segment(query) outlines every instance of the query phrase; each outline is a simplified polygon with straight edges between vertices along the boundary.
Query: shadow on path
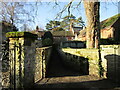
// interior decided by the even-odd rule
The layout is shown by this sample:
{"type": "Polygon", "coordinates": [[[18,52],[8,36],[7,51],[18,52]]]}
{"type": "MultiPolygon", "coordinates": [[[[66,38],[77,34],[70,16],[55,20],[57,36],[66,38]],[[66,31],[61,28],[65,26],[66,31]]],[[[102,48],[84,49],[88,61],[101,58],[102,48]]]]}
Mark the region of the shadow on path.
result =
{"type": "Polygon", "coordinates": [[[74,71],[64,66],[63,62],[62,64],[62,59],[59,54],[56,48],[57,47],[53,47],[53,49],[50,63],[49,64],[48,71],[47,69],[47,74],[46,78],[45,78],[39,82],[35,84],[34,88],[38,89],[47,88],[64,88],[68,89],[75,88],[79,88],[85,90],[120,90],[120,86],[116,85],[117,84],[106,79],[102,79],[98,77],[91,75],[83,75],[79,72],[74,71]]]}
{"type": "Polygon", "coordinates": [[[80,76],[81,75],[80,72],[75,71],[70,69],[63,64],[62,62],[61,55],[60,57],[58,50],[57,52],[57,47],[55,46],[53,46],[53,49],[51,58],[47,72],[46,78],[47,77],[57,77],[70,76],[80,76]]]}

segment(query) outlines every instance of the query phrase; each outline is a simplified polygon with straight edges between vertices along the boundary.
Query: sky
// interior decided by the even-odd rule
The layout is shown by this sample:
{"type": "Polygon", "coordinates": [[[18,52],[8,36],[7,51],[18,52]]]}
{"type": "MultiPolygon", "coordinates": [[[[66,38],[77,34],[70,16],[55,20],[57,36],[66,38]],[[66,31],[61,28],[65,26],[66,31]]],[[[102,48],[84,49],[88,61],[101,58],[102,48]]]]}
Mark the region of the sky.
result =
{"type": "MultiPolygon", "coordinates": [[[[27,26],[30,27],[31,30],[35,30],[36,26],[39,26],[41,28],[46,29],[45,27],[47,23],[49,23],[50,20],[62,20],[60,19],[68,15],[68,11],[66,10],[62,13],[61,18],[55,19],[57,15],[65,6],[66,5],[69,3],[67,2],[72,0],[55,0],[53,1],[58,1],[56,6],[55,2],[51,2],[54,0],[42,0],[42,2],[38,2],[41,0],[36,0],[38,1],[37,3],[37,7],[35,3],[36,3],[35,0],[25,0],[19,1],[21,0],[15,0],[16,2],[18,1],[21,2],[26,3],[24,8],[28,11],[29,11],[30,15],[34,14],[34,12],[36,12],[35,16],[34,23],[30,24],[32,23],[26,23],[30,25],[27,26]],[[29,5],[31,4],[35,5],[32,7],[29,5]]],[[[120,13],[120,2],[118,6],[118,0],[102,0],[100,3],[100,21],[102,21],[119,13],[120,13]],[[104,2],[105,1],[107,2],[104,2]]],[[[87,23],[85,12],[83,3],[81,3],[76,9],[76,5],[78,5],[78,3],[82,0],[75,0],[72,4],[72,8],[70,10],[71,14],[73,14],[76,18],[81,17],[82,17],[82,18],[85,23],[86,26],[86,21],[87,23]]],[[[4,0],[5,1],[13,2],[14,0],[4,0]]],[[[28,18],[26,17],[19,17],[22,18],[28,18]]],[[[22,27],[23,29],[25,28],[23,27],[22,27]]],[[[23,24],[22,22],[21,25],[23,24]]]]}
{"type": "MultiPolygon", "coordinates": [[[[45,27],[46,23],[47,23],[51,20],[55,20],[55,18],[59,11],[60,13],[60,10],[62,10],[64,6],[68,4],[68,2],[59,2],[59,6],[55,6],[55,3],[54,2],[50,2],[49,4],[45,2],[43,2],[38,6],[38,10],[35,22],[35,26],[38,25],[40,27],[45,29],[45,27]]],[[[100,5],[100,21],[104,20],[119,13],[120,13],[118,10],[119,10],[118,3],[119,2],[101,2],[100,5]]],[[[77,3],[78,5],[78,2],[74,2],[73,4],[73,8],[71,8],[71,14],[73,14],[77,18],[81,16],[82,16],[82,18],[86,25],[86,17],[84,7],[82,2],[78,9],[77,11],[77,9],[73,9],[76,5],[77,3]]],[[[61,17],[67,16],[68,14],[68,12],[67,11],[63,12],[63,13],[61,17]]],[[[61,19],[56,19],[59,20],[61,19]]]]}

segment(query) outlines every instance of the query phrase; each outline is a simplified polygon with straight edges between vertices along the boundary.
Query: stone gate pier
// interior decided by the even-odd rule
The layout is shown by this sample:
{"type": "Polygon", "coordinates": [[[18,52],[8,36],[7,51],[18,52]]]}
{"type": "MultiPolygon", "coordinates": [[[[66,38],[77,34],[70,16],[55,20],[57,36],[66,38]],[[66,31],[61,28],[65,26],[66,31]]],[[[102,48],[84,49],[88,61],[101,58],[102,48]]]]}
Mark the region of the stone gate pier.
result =
{"type": "Polygon", "coordinates": [[[112,81],[113,81],[120,84],[120,45],[103,45],[99,46],[101,47],[101,53],[102,65],[104,69],[103,73],[104,71],[104,77],[111,80],[112,81]]]}
{"type": "Polygon", "coordinates": [[[6,34],[7,35],[5,36],[9,38],[9,72],[8,70],[10,79],[9,81],[10,83],[10,88],[26,88],[31,87],[34,82],[35,64],[35,53],[36,48],[35,43],[34,43],[37,38],[37,36],[38,35],[27,32],[10,32],[6,34]]]}

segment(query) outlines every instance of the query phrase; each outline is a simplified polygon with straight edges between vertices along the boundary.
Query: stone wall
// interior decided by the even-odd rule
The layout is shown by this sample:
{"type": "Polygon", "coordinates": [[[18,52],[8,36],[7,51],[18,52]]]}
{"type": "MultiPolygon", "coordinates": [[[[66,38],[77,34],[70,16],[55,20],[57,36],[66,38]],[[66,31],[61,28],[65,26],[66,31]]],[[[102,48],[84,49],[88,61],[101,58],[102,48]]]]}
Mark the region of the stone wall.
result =
{"type": "Polygon", "coordinates": [[[89,59],[88,62],[89,60],[89,74],[98,76],[99,78],[100,74],[101,73],[102,73],[102,77],[104,78],[111,79],[109,80],[113,81],[117,83],[120,83],[120,45],[101,45],[100,48],[101,46],[100,51],[100,60],[99,57],[99,53],[98,49],[78,49],[64,48],[61,50],[65,53],[69,53],[70,56],[70,53],[72,58],[73,55],[82,56],[89,59]],[[101,59],[101,63],[100,61],[101,59]]]}
{"type": "Polygon", "coordinates": [[[101,45],[101,53],[102,65],[104,68],[104,77],[109,79],[117,83],[120,83],[120,45],[101,45]]]}
{"type": "MultiPolygon", "coordinates": [[[[6,34],[9,39],[9,67],[10,65],[8,72],[10,73],[6,76],[10,79],[7,81],[11,84],[8,87],[15,89],[16,88],[30,88],[34,83],[34,77],[35,69],[34,71],[35,65],[35,57],[36,47],[34,41],[35,43],[35,39],[37,39],[37,36],[34,34],[32,34],[28,32],[10,32],[6,34]]],[[[3,87],[5,84],[7,83],[3,83],[3,87]]]]}
{"type": "Polygon", "coordinates": [[[59,50],[60,55],[62,56],[62,60],[63,64],[71,69],[80,73],[81,74],[85,74],[85,75],[89,74],[89,69],[88,71],[89,68],[88,63],[88,59],[78,55],[72,54],[68,52],[66,52],[59,50]]]}
{"type": "Polygon", "coordinates": [[[34,80],[35,76],[34,73],[35,75],[35,65],[36,67],[35,61],[36,57],[35,56],[36,50],[36,46],[34,42],[30,37],[27,41],[27,43],[25,40],[24,44],[25,42],[23,49],[24,47],[24,53],[23,51],[24,57],[24,62],[23,60],[24,70],[23,74],[24,76],[24,81],[23,84],[24,82],[24,87],[28,88],[34,84],[34,80]],[[29,40],[29,44],[28,42],[29,40]]]}
{"type": "MultiPolygon", "coordinates": [[[[9,65],[7,66],[8,68],[6,72],[2,72],[4,76],[3,78],[2,76],[2,84],[3,88],[10,88],[14,89],[23,88],[30,88],[37,82],[46,76],[46,72],[48,67],[48,65],[51,55],[52,47],[47,47],[37,48],[35,47],[39,47],[36,43],[37,36],[28,32],[10,32],[6,34],[9,39],[9,60],[7,61],[9,65]]],[[[4,66],[3,68],[5,68],[4,66]]]]}
{"type": "Polygon", "coordinates": [[[0,62],[1,76],[2,74],[1,78],[2,76],[1,81],[2,79],[1,84],[1,85],[4,84],[4,88],[5,87],[9,86],[9,59],[8,61],[9,57],[9,53],[8,52],[9,44],[7,40],[6,43],[2,44],[2,48],[1,52],[2,51],[1,56],[0,60],[1,58],[0,62]]]}
{"type": "Polygon", "coordinates": [[[62,48],[85,48],[86,47],[85,42],[77,41],[65,41],[67,42],[62,42],[60,46],[62,48]]]}
{"type": "Polygon", "coordinates": [[[99,64],[98,66],[99,62],[99,58],[98,49],[75,49],[67,48],[63,48],[62,51],[66,53],[70,53],[71,55],[75,55],[81,57],[79,56],[90,59],[88,60],[89,64],[89,74],[91,75],[95,75],[99,77],[99,64]]]}
{"type": "Polygon", "coordinates": [[[7,62],[9,63],[9,67],[7,66],[8,68],[6,72],[3,72],[4,76],[2,80],[2,84],[3,88],[10,88],[14,89],[23,88],[31,88],[34,84],[34,83],[39,81],[40,80],[45,77],[47,68],[48,68],[48,64],[50,59],[52,48],[53,47],[49,47],[35,48],[39,46],[35,44],[37,43],[36,42],[37,36],[34,34],[32,34],[28,32],[10,32],[6,34],[9,39],[9,60],[7,62]]]}
{"type": "Polygon", "coordinates": [[[36,64],[35,69],[35,82],[37,82],[42,79],[45,78],[46,74],[46,69],[47,71],[49,61],[51,56],[52,48],[53,47],[45,47],[41,48],[37,48],[36,51],[36,55],[35,66],[36,64]]]}

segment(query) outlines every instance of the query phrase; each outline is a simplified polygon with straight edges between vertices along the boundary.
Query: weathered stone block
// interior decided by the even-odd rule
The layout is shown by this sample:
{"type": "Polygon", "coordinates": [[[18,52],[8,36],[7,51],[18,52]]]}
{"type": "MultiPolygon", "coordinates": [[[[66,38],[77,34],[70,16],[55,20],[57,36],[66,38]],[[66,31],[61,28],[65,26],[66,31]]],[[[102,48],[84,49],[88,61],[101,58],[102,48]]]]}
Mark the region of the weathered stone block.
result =
{"type": "Polygon", "coordinates": [[[35,49],[37,50],[36,54],[36,58],[35,63],[36,63],[35,72],[35,82],[37,82],[42,79],[46,77],[47,70],[50,58],[51,57],[52,47],[44,47],[43,48],[39,48],[35,49]]]}
{"type": "Polygon", "coordinates": [[[105,76],[109,79],[118,83],[120,83],[119,81],[120,81],[119,75],[120,75],[119,71],[120,73],[120,69],[118,69],[120,64],[120,60],[119,62],[120,58],[120,45],[101,45],[101,54],[102,62],[107,65],[104,66],[104,68],[105,68],[107,72],[106,71],[107,75],[106,73],[107,76],[105,76]],[[106,60],[106,62],[103,61],[106,60]]]}
{"type": "Polygon", "coordinates": [[[35,59],[35,47],[36,49],[34,42],[36,38],[37,40],[37,35],[27,32],[10,32],[5,35],[9,38],[9,56],[10,64],[9,62],[10,66],[10,88],[23,88],[32,86],[34,83],[34,75],[35,59]],[[29,40],[30,44],[28,42],[29,40]]]}

